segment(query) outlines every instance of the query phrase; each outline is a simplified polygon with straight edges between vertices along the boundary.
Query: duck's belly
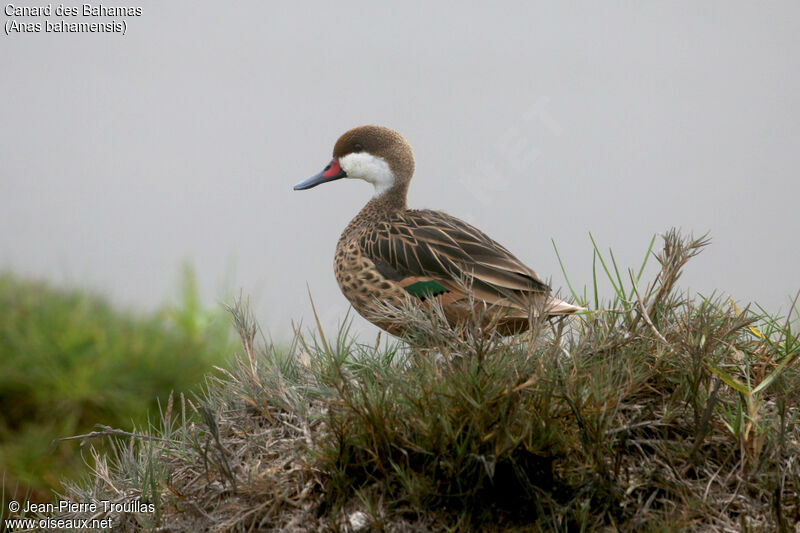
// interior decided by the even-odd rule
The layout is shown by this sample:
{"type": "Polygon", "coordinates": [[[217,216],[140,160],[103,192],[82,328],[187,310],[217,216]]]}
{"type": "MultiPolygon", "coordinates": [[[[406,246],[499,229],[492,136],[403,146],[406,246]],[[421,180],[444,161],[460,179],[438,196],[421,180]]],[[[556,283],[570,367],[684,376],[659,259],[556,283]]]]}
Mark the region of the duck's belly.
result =
{"type": "Polygon", "coordinates": [[[399,284],[386,278],[377,270],[373,261],[362,254],[356,240],[348,243],[340,243],[337,247],[334,262],[335,275],[341,291],[358,313],[371,322],[384,329],[393,330],[385,320],[380,320],[380,315],[385,315],[380,310],[380,304],[400,307],[406,303],[407,293],[399,284]]]}

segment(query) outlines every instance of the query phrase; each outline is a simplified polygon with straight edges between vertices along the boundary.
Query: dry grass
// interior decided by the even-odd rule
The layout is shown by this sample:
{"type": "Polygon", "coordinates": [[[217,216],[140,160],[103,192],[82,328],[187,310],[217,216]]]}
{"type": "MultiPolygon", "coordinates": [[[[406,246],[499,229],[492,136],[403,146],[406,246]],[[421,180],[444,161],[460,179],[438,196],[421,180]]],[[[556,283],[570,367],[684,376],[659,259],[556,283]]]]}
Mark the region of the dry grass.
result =
{"type": "Polygon", "coordinates": [[[798,463],[799,339],[790,319],[737,309],[728,300],[680,294],[676,284],[682,268],[707,242],[670,232],[665,234],[658,277],[645,287],[633,271],[624,282],[615,263],[598,256],[618,295],[607,306],[555,324],[534,322],[531,334],[501,339],[471,323],[450,329],[436,311],[406,310],[402,319],[415,331],[409,343],[360,345],[342,327],[335,338],[299,333],[289,350],[256,345],[257,330],[244,305],[231,309],[245,346],[237,367],[210,379],[203,398],[169,403],[154,426],[130,436],[109,435],[116,448],[113,457],[95,456],[93,472],[83,486],[70,486],[65,497],[78,502],[98,500],[154,502],[157,513],[114,513],[115,531],[453,531],[457,530],[610,531],[794,531],[800,517],[800,467],[798,463]]]}

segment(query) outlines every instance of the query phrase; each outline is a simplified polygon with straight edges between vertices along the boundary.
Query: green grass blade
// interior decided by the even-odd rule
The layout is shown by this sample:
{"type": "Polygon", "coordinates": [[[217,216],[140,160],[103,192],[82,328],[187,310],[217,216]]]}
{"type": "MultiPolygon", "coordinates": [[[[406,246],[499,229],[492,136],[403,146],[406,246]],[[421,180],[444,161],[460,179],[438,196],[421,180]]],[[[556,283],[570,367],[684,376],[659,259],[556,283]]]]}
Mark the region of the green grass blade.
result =
{"type": "Polygon", "coordinates": [[[773,372],[769,375],[758,385],[753,390],[753,394],[756,394],[770,386],[770,385],[784,370],[788,366],[798,359],[800,352],[790,357],[786,357],[776,368],[773,372]]]}
{"type": "Polygon", "coordinates": [[[614,256],[613,251],[609,247],[609,252],[612,263],[617,279],[619,283],[619,291],[617,292],[617,296],[621,301],[625,301],[625,294],[622,288],[623,286],[623,282],[619,272],[617,263],[614,256]]]}
{"type": "Polygon", "coordinates": [[[725,383],[737,391],[749,396],[751,393],[750,389],[743,383],[720,368],[710,363],[705,363],[708,370],[716,375],[725,383]]]}
{"type": "Polygon", "coordinates": [[[651,256],[653,247],[657,236],[657,234],[653,234],[653,236],[651,240],[641,266],[638,272],[636,277],[638,282],[640,280],[646,266],[651,256]]]}
{"type": "Polygon", "coordinates": [[[596,265],[597,253],[596,248],[593,252],[592,273],[594,295],[595,309],[599,309],[599,300],[597,280],[597,274],[596,265]]]}
{"type": "Polygon", "coordinates": [[[589,235],[595,251],[607,276],[613,287],[616,294],[620,294],[620,288],[616,284],[612,275],[600,251],[590,231],[589,235]]]}
{"type": "Polygon", "coordinates": [[[571,294],[576,301],[581,301],[574,289],[568,276],[563,262],[556,245],[555,240],[551,238],[551,241],[559,263],[561,270],[571,294]]]}

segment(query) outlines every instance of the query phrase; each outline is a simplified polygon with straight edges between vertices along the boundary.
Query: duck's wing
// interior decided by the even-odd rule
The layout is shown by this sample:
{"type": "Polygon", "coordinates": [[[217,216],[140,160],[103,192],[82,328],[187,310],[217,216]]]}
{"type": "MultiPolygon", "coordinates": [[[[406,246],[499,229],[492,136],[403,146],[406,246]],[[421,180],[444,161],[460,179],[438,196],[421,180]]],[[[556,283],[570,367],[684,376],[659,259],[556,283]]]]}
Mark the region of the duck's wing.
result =
{"type": "Polygon", "coordinates": [[[411,210],[395,214],[378,222],[361,237],[359,244],[363,253],[373,261],[382,275],[399,283],[412,295],[423,298],[444,293],[463,294],[465,284],[470,287],[474,296],[489,303],[526,308],[534,296],[540,297],[549,293],[549,288],[532,269],[526,266],[505,248],[468,223],[441,212],[428,210],[411,210]]]}

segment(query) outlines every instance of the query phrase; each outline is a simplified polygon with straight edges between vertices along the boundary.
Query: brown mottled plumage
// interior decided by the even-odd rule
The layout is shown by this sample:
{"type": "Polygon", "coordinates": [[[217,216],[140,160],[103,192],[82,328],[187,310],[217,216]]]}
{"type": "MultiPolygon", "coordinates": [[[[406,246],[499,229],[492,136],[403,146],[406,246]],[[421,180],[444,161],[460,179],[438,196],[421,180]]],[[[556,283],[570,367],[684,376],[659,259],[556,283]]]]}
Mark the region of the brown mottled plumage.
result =
{"type": "Polygon", "coordinates": [[[324,171],[294,187],[299,190],[344,177],[357,178],[373,183],[377,192],[344,230],[337,245],[334,264],[336,278],[343,293],[360,314],[380,327],[394,334],[402,334],[404,329],[398,322],[381,320],[380,303],[397,307],[426,302],[432,297],[440,302],[449,320],[454,323],[471,313],[470,305],[488,306],[497,328],[503,333],[519,332],[527,328],[532,310],[541,309],[549,315],[566,315],[582,309],[550,296],[550,289],[533,270],[526,266],[505,248],[474,227],[454,217],[438,211],[408,209],[406,203],[407,190],[414,171],[414,158],[410,147],[399,134],[387,128],[376,126],[361,126],[344,133],[335,145],[332,161],[324,171]]]}

